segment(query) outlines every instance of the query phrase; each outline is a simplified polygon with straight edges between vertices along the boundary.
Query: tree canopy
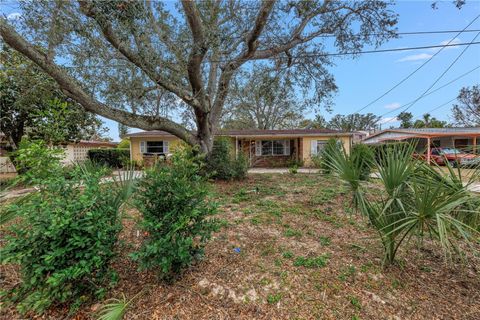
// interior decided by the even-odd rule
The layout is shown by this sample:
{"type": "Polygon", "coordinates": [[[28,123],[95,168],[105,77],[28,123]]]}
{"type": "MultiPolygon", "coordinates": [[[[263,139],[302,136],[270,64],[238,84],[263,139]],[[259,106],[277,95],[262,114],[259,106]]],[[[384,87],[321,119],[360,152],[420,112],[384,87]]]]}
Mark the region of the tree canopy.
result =
{"type": "Polygon", "coordinates": [[[400,128],[442,128],[450,126],[447,121],[438,120],[437,118],[433,117],[428,113],[423,114],[422,118],[414,121],[413,122],[414,118],[412,113],[403,111],[397,117],[398,120],[400,120],[400,128]]]}
{"type": "Polygon", "coordinates": [[[452,111],[454,120],[457,125],[471,127],[480,126],[480,85],[475,85],[471,87],[465,87],[461,89],[457,99],[458,102],[453,106],[452,111]]]}
{"type": "Polygon", "coordinates": [[[380,117],[375,115],[371,113],[364,114],[354,113],[355,114],[344,115],[338,114],[332,117],[331,121],[327,121],[321,114],[317,114],[314,120],[303,120],[301,126],[307,128],[317,128],[315,129],[325,128],[344,131],[348,132],[364,130],[371,130],[375,128],[380,117]]]}
{"type": "Polygon", "coordinates": [[[239,1],[235,0],[215,1],[182,1],[178,3],[150,1],[82,1],[63,1],[21,2],[22,17],[12,22],[0,17],[0,34],[5,42],[34,62],[54,79],[65,94],[80,104],[87,110],[132,127],[148,130],[165,130],[193,145],[198,144],[205,153],[211,151],[214,132],[219,123],[233,80],[243,77],[242,70],[252,70],[261,66],[273,70],[284,70],[299,92],[311,103],[321,104],[334,80],[329,70],[333,62],[327,52],[332,49],[339,53],[358,52],[366,45],[377,46],[395,36],[397,17],[390,9],[390,1],[239,1]],[[195,130],[190,130],[174,120],[173,112],[189,109],[195,119],[195,130]]]}
{"type": "Polygon", "coordinates": [[[102,122],[93,114],[85,111],[81,106],[64,95],[59,89],[56,83],[33,63],[8,47],[4,47],[0,53],[0,60],[3,66],[0,70],[0,129],[13,144],[14,149],[24,135],[34,139],[41,139],[49,143],[55,143],[85,139],[98,138],[105,130],[102,126],[102,122]]]}

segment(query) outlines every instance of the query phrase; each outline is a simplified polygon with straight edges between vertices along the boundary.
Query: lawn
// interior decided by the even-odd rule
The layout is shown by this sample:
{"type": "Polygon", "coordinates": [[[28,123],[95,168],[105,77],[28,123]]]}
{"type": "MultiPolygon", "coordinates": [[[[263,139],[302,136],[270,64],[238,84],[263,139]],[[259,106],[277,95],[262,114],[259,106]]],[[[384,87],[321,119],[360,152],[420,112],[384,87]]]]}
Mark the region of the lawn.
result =
{"type": "MultiPolygon", "coordinates": [[[[352,214],[350,206],[351,197],[341,182],[332,177],[315,174],[257,174],[236,182],[219,182],[212,184],[213,198],[220,205],[217,217],[221,223],[221,228],[206,247],[205,257],[172,283],[159,282],[153,272],[136,272],[137,265],[129,259],[128,254],[140,245],[142,236],[136,227],[139,213],[132,209],[124,219],[124,227],[118,249],[121,254],[114,267],[119,274],[119,283],[107,297],[132,297],[141,292],[133,301],[124,319],[422,319],[427,318],[480,319],[480,263],[478,257],[468,257],[467,261],[446,263],[440,249],[427,241],[420,250],[412,243],[398,254],[399,263],[386,269],[382,267],[382,247],[373,231],[360,217],[352,214]]],[[[8,288],[19,282],[15,267],[2,265],[1,287],[8,288]]],[[[82,307],[74,319],[95,319],[95,311],[100,307],[99,303],[82,307]]],[[[67,308],[57,308],[47,312],[41,319],[60,319],[68,313],[67,308]]],[[[0,311],[0,319],[21,318],[11,307],[0,311]]],[[[369,191],[373,195],[381,188],[372,181],[369,191]]]]}

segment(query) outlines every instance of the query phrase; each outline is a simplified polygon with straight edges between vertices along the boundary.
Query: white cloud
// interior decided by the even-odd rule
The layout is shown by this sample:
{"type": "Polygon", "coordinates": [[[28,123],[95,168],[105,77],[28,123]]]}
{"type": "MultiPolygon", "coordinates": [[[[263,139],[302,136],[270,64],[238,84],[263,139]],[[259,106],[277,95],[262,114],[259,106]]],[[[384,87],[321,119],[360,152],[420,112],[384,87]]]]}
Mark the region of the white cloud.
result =
{"type": "Polygon", "coordinates": [[[393,122],[398,121],[397,117],[385,117],[381,119],[378,123],[379,124],[384,124],[393,122]]]}
{"type": "Polygon", "coordinates": [[[391,103],[384,106],[384,108],[392,110],[399,108],[401,105],[400,103],[396,102],[392,103],[391,103]]]}
{"type": "MultiPolygon", "coordinates": [[[[453,39],[448,39],[444,41],[440,42],[440,45],[453,45],[461,43],[461,40],[459,38],[455,38],[453,39]]],[[[448,46],[450,47],[445,47],[444,51],[445,50],[448,49],[455,49],[459,47],[457,46],[448,46]]],[[[432,48],[433,51],[435,51],[439,50],[439,48],[432,48]]]]}
{"type": "Polygon", "coordinates": [[[12,13],[7,15],[7,20],[16,20],[20,18],[21,17],[21,13],[17,12],[12,13]]]}
{"type": "Polygon", "coordinates": [[[414,61],[424,60],[428,59],[432,57],[432,54],[422,53],[421,54],[409,55],[405,57],[398,60],[397,61],[397,62],[414,61]]]}

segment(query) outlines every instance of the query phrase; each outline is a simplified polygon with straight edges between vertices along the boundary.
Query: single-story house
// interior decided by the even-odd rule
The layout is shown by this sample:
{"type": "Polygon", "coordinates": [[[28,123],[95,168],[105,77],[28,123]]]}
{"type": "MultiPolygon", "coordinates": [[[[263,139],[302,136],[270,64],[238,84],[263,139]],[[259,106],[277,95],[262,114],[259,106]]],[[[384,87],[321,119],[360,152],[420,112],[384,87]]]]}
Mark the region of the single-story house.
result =
{"type": "Polygon", "coordinates": [[[62,163],[68,164],[79,161],[84,161],[88,159],[88,152],[90,149],[107,148],[115,148],[118,143],[106,141],[88,140],[81,140],[77,142],[71,142],[59,145],[64,149],[65,155],[66,156],[62,159],[62,163]]]}
{"type": "Polygon", "coordinates": [[[427,154],[430,154],[430,149],[435,147],[448,148],[454,148],[463,149],[467,152],[474,153],[479,153],[480,149],[480,127],[475,128],[424,128],[392,129],[386,129],[371,135],[364,139],[362,143],[376,145],[392,142],[405,141],[417,141],[417,152],[427,151],[427,154]]]}
{"type": "MultiPolygon", "coordinates": [[[[346,151],[349,152],[352,144],[352,134],[333,130],[321,129],[264,130],[251,129],[253,130],[227,130],[218,132],[214,137],[224,137],[230,140],[235,154],[243,153],[251,167],[284,167],[293,161],[301,162],[306,166],[312,166],[312,156],[320,154],[329,138],[334,138],[341,142],[346,151]]],[[[175,146],[182,142],[178,137],[163,131],[145,131],[128,134],[124,137],[130,140],[130,156],[132,161],[144,164],[157,155],[169,155],[175,146]]]]}

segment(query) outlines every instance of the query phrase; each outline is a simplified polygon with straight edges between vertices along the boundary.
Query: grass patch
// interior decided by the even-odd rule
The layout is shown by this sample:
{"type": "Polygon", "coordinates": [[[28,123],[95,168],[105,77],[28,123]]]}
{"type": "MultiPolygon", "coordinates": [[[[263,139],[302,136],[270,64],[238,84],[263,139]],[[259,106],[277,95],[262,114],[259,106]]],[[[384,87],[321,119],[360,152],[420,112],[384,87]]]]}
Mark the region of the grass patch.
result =
{"type": "Polygon", "coordinates": [[[326,254],[316,257],[297,257],[294,261],[293,265],[297,267],[314,268],[319,268],[324,267],[327,265],[329,258],[330,258],[328,254],[326,254]]]}
{"type": "Polygon", "coordinates": [[[282,296],[280,293],[275,293],[277,294],[269,294],[267,297],[267,302],[270,304],[275,304],[279,302],[281,300],[282,296]]]}

